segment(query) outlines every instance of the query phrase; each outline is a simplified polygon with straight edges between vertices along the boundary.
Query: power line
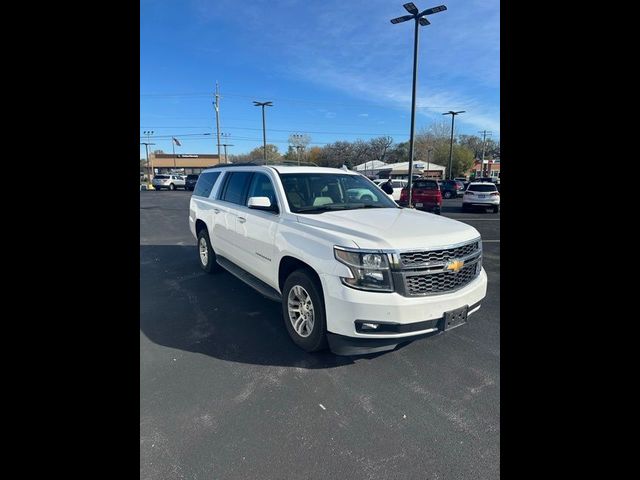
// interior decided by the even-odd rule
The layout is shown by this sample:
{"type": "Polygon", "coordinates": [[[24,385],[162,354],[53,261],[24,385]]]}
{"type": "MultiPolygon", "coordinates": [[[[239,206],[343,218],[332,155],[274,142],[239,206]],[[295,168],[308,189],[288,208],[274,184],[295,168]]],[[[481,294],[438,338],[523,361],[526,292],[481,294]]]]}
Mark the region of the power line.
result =
{"type": "MultiPolygon", "coordinates": [[[[330,105],[351,108],[360,108],[363,106],[369,106],[381,108],[392,108],[390,105],[370,102],[352,103],[324,101],[317,100],[297,99],[268,96],[279,102],[311,104],[320,105],[330,105]]],[[[165,98],[188,97],[194,98],[203,97],[211,97],[212,93],[200,92],[195,92],[191,93],[181,93],[171,94],[167,93],[147,94],[140,94],[140,97],[151,99],[154,98],[165,98]]],[[[225,93],[225,97],[244,98],[248,99],[258,97],[255,95],[247,95],[231,93],[225,93]]],[[[441,110],[440,109],[450,108],[450,106],[423,106],[418,103],[417,108],[441,110]]],[[[471,104],[458,105],[461,107],[469,107],[471,104]]]]}

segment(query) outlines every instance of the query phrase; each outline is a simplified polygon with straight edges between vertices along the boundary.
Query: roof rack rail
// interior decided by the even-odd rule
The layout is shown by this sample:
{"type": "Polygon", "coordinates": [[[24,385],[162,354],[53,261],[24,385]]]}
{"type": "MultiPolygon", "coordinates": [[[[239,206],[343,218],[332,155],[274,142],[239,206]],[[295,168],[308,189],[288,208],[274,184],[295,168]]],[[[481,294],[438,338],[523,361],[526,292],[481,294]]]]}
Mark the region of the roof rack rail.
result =
{"type": "Polygon", "coordinates": [[[281,160],[271,165],[278,166],[311,166],[318,167],[317,163],[311,162],[300,162],[293,160],[281,160]]]}

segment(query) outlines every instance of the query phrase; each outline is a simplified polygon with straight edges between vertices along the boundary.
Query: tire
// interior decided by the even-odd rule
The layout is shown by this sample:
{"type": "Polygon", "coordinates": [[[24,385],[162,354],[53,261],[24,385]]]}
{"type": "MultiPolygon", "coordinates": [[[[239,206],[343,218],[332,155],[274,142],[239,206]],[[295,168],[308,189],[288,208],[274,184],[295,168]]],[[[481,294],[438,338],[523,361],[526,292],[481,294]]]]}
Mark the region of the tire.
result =
{"type": "Polygon", "coordinates": [[[215,253],[212,248],[210,239],[206,228],[202,228],[198,233],[198,241],[197,246],[200,266],[206,273],[215,273],[221,271],[221,267],[217,263],[215,253]],[[205,262],[201,248],[205,248],[206,254],[206,264],[205,262]]]}
{"type": "Polygon", "coordinates": [[[433,209],[433,213],[439,215],[441,215],[441,208],[439,207],[437,207],[433,209]]]}
{"type": "Polygon", "coordinates": [[[450,191],[445,191],[444,194],[444,198],[449,199],[453,196],[452,195],[450,191]]]}
{"type": "MultiPolygon", "coordinates": [[[[327,348],[326,329],[326,317],[322,289],[318,282],[307,269],[300,269],[291,273],[284,282],[282,301],[283,317],[287,331],[295,345],[308,352],[315,352],[327,348]],[[289,300],[291,296],[293,306],[298,299],[311,300],[311,309],[312,326],[310,331],[307,330],[309,322],[303,319],[298,328],[302,335],[295,330],[292,321],[297,323],[300,316],[296,316],[296,312],[289,313],[289,300]]],[[[309,311],[305,311],[306,315],[309,315],[309,311]]]]}
{"type": "Polygon", "coordinates": [[[462,212],[467,212],[469,209],[468,205],[464,203],[462,205],[462,212]]]}
{"type": "Polygon", "coordinates": [[[169,185],[169,189],[170,191],[174,191],[176,188],[174,184],[173,183],[169,185]]]}
{"type": "Polygon", "coordinates": [[[493,213],[499,213],[499,206],[494,206],[493,209],[493,213]]]}

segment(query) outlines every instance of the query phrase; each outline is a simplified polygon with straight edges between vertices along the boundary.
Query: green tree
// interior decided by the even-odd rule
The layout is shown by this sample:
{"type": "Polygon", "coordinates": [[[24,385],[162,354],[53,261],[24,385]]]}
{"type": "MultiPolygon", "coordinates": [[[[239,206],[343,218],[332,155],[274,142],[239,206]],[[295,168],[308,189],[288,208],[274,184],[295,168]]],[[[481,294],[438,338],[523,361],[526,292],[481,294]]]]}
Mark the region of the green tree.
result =
{"type": "MultiPolygon", "coordinates": [[[[268,162],[273,162],[277,161],[281,159],[281,155],[279,154],[277,146],[272,144],[266,144],[266,156],[268,162]]],[[[249,161],[258,163],[264,161],[263,146],[260,146],[253,149],[247,156],[249,161]]]]}

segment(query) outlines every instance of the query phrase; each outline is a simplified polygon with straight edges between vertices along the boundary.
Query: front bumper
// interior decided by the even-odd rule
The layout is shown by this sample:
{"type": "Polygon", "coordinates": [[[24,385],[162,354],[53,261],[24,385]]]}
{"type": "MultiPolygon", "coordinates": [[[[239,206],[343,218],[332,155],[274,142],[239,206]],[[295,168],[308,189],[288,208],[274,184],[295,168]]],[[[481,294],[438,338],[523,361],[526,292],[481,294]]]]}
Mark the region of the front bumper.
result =
{"type": "MultiPolygon", "coordinates": [[[[479,275],[467,285],[460,289],[449,293],[419,297],[406,297],[394,292],[390,293],[369,292],[350,288],[342,284],[338,276],[321,275],[322,285],[324,290],[327,325],[327,331],[331,334],[347,337],[351,340],[360,339],[390,340],[396,340],[389,343],[387,350],[404,341],[410,340],[417,336],[437,331],[437,323],[443,317],[444,313],[467,305],[471,307],[468,313],[473,313],[476,305],[486,296],[487,282],[486,272],[483,268],[479,275]],[[379,333],[367,333],[357,332],[356,321],[382,323],[392,325],[406,326],[395,330],[389,329],[379,333]],[[415,326],[421,328],[416,331],[415,326]]],[[[375,348],[385,346],[379,344],[375,348]]]]}
{"type": "MultiPolygon", "coordinates": [[[[327,334],[327,338],[331,351],[337,355],[359,355],[377,353],[395,349],[398,345],[436,334],[445,330],[445,319],[444,316],[440,318],[412,324],[406,324],[402,325],[390,324],[399,330],[405,329],[414,332],[407,336],[391,338],[366,338],[352,337],[330,333],[327,334]]],[[[468,316],[476,312],[480,309],[481,303],[479,303],[469,306],[468,316]]]]}

